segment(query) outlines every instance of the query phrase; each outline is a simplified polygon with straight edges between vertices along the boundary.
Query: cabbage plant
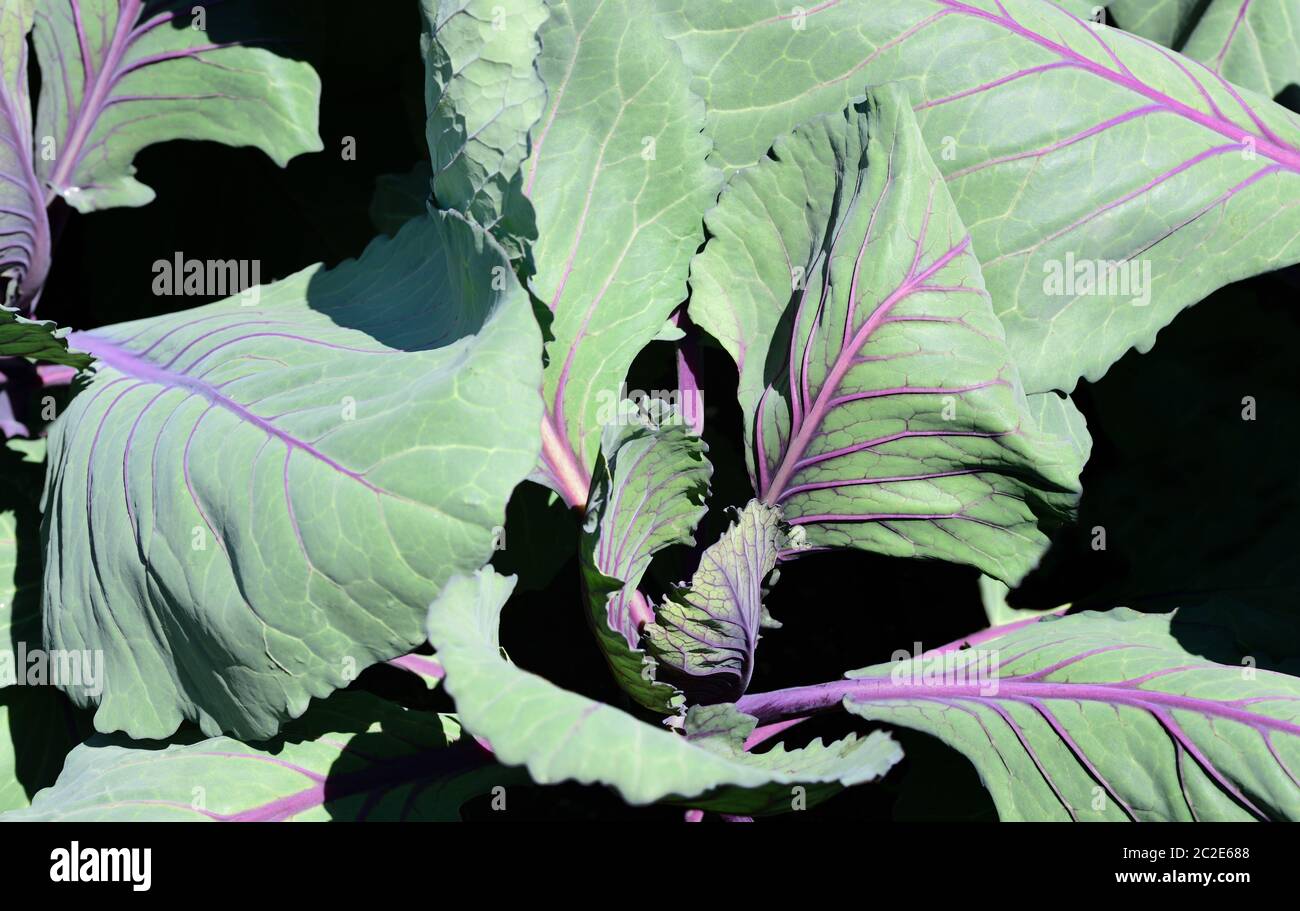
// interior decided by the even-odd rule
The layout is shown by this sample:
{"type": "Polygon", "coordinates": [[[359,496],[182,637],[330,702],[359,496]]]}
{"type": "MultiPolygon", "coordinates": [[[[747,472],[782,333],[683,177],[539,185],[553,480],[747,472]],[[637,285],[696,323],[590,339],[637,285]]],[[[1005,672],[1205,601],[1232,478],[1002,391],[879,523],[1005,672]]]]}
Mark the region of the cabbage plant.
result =
{"type": "MultiPolygon", "coordinates": [[[[309,268],[208,305],[112,325],[61,327],[37,316],[63,219],[152,201],[132,162],[145,147],[176,138],[255,146],[279,164],[319,149],[320,81],[310,66],[260,45],[237,9],[127,0],[0,0],[0,258],[7,280],[0,353],[15,364],[6,388],[0,656],[0,809],[9,820],[455,819],[541,805],[555,792],[588,811],[742,820],[791,813],[832,814],[855,794],[940,769],[974,770],[1001,820],[1268,820],[1300,818],[1300,707],[1292,553],[1230,588],[1206,570],[1229,560],[1168,539],[1141,567],[1162,582],[1107,589],[1063,558],[1151,536],[1123,502],[1096,524],[1091,418],[1120,420],[1100,389],[1188,308],[1233,283],[1291,280],[1300,257],[1300,117],[1287,104],[1300,75],[1300,6],[1293,0],[1089,4],[1059,0],[550,0],[420,0],[427,162],[380,182],[371,212],[381,232],[357,259],[309,268]],[[969,623],[953,641],[892,641],[901,616],[969,623]],[[920,580],[936,578],[959,580],[964,603],[935,603],[920,580]],[[23,402],[58,388],[57,407],[37,420],[23,402]]],[[[1150,396],[1217,404],[1200,421],[1253,428],[1265,403],[1214,382],[1233,374],[1212,355],[1150,396]]],[[[1264,499],[1292,496],[1264,483],[1245,520],[1197,517],[1198,528],[1269,526],[1264,499]]],[[[1193,315],[1233,324],[1232,310],[1212,300],[1193,315]]],[[[1177,456],[1168,440],[1137,455],[1154,464],[1177,456]]]]}

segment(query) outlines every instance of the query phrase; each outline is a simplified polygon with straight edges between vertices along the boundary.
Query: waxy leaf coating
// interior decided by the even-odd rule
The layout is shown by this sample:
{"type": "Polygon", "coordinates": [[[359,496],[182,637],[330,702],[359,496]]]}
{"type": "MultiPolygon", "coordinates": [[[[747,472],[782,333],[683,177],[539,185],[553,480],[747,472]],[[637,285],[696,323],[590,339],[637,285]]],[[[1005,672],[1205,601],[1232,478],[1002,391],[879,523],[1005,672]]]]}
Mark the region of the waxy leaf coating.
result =
{"type": "Polygon", "coordinates": [[[546,420],[543,430],[542,477],[573,506],[583,505],[602,436],[599,412],[621,400],[620,387],[636,354],[660,333],[674,308],[685,299],[688,262],[704,237],[700,216],[716,196],[721,175],[705,162],[711,146],[703,134],[704,105],[689,89],[690,76],[673,44],[662,35],[642,3],[631,0],[555,0],[541,34],[540,71],[548,90],[547,109],[533,137],[533,153],[524,168],[524,190],[536,208],[538,233],[532,291],[552,313],[550,357],[545,376],[546,420]]]}
{"type": "Polygon", "coordinates": [[[712,238],[692,266],[692,318],[720,340],[737,361],[755,491],[814,547],[852,546],[893,555],[935,558],[967,563],[1014,584],[1032,567],[1048,542],[1038,523],[1066,517],[1077,497],[1080,462],[1074,446],[1039,432],[984,286],[969,236],[927,151],[903,93],[884,89],[840,113],[817,118],[776,141],[769,158],[734,177],[706,221],[712,238]]]}
{"type": "Polygon", "coordinates": [[[32,113],[28,82],[28,35],[33,25],[36,0],[11,0],[0,5],[0,273],[18,281],[18,287],[9,294],[25,305],[36,297],[48,271],[51,243],[50,228],[46,212],[45,191],[37,177],[34,159],[32,113]]]}
{"type": "Polygon", "coordinates": [[[759,163],[774,139],[810,117],[839,110],[866,85],[895,84],[907,90],[928,148],[955,199],[1027,391],[1072,390],[1080,377],[1095,381],[1128,349],[1148,350],[1162,326],[1221,285],[1300,261],[1300,117],[1147,39],[1079,19],[1054,3],[1037,0],[839,0],[792,12],[786,0],[739,0],[724,4],[655,0],[662,24],[681,49],[707,107],[714,162],[733,170],[759,163]]]}
{"type": "Polygon", "coordinates": [[[207,732],[265,738],[367,665],[403,654],[422,641],[424,612],[447,578],[487,561],[511,491],[536,462],[540,417],[540,332],[501,247],[456,213],[437,213],[373,242],[360,259],[326,272],[316,266],[248,295],[168,316],[76,334],[75,340],[101,362],[97,375],[51,428],[45,511],[48,540],[44,597],[45,639],[54,647],[105,650],[107,675],[95,727],[139,737],[167,737],[187,718],[207,732]]]}
{"type": "Polygon", "coordinates": [[[539,120],[546,102],[546,89],[536,69],[540,47],[538,28],[548,15],[545,0],[420,0],[425,23],[423,42],[426,70],[427,138],[434,169],[433,192],[439,208],[455,208],[495,235],[514,259],[524,255],[526,244],[537,237],[533,209],[523,193],[521,168],[530,151],[530,132],[539,120]]]}

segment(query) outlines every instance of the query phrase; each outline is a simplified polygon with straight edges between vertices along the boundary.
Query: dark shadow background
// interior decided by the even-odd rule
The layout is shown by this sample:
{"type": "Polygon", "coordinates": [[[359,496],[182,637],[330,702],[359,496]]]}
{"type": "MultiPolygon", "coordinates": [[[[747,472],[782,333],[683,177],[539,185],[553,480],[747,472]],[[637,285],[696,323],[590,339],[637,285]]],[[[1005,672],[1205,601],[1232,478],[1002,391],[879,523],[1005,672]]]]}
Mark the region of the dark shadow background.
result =
{"type": "MultiPolygon", "coordinates": [[[[1260,666],[1299,671],[1300,496],[1295,445],[1300,441],[1299,273],[1294,269],[1230,286],[1176,319],[1150,355],[1129,354],[1097,384],[1082,384],[1076,396],[1095,440],[1078,524],[1061,531],[1045,564],[1016,595],[1015,606],[1182,608],[1175,632],[1187,648],[1221,661],[1255,660],[1260,666]],[[1255,398],[1256,420],[1241,419],[1245,396],[1255,398]],[[1096,526],[1106,528],[1106,550],[1091,547],[1096,526]]],[[[138,178],[158,192],[150,206],[69,217],[57,249],[40,316],[81,329],[193,307],[210,299],[154,297],[152,263],[160,258],[258,259],[264,283],[319,261],[332,265],[359,254],[376,232],[367,213],[378,176],[409,171],[425,155],[418,11],[414,3],[384,3],[381,14],[327,14],[303,3],[260,3],[266,35],[293,36],[270,47],[313,64],[322,79],[321,153],[299,157],[282,171],[257,150],[183,141],[152,147],[137,157],[138,178]],[[356,161],[340,157],[345,136],[356,138],[356,161]]],[[[973,570],[949,565],[846,554],[813,554],[783,567],[768,606],[784,626],[763,638],[753,689],[828,681],[846,670],[888,660],[894,649],[945,643],[986,626],[973,570]]],[[[566,687],[622,705],[585,622],[575,554],[578,521],[526,484],[513,501],[499,569],[521,574],[519,592],[504,614],[503,644],[515,662],[566,687]]],[[[787,821],[828,818],[993,820],[993,808],[968,761],[930,738],[899,730],[907,758],[880,784],[857,787],[787,821]]],[[[696,537],[712,542],[730,520],[722,506],[742,506],[751,495],[742,459],[734,364],[720,348],[707,344],[703,377],[710,456],[715,468],[712,510],[696,537]]],[[[509,818],[681,819],[677,808],[628,809],[611,791],[568,785],[512,789],[509,818]]],[[[365,672],[357,685],[423,709],[452,710],[446,695],[382,665],[365,672]]],[[[629,388],[673,388],[670,346],[655,342],[637,360],[629,388]]],[[[648,587],[658,591],[689,574],[690,556],[683,547],[656,560],[648,587]]],[[[841,735],[854,726],[846,719],[829,718],[794,728],[800,737],[841,735]]],[[[493,819],[487,796],[466,804],[466,818],[493,819]]]]}

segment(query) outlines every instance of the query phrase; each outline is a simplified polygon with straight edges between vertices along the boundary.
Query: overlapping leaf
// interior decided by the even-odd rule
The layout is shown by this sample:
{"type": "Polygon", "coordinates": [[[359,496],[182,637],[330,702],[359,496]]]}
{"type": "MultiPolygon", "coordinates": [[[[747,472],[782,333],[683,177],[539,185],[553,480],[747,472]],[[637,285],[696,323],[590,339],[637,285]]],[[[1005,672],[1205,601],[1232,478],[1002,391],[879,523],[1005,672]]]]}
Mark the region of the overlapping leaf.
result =
{"type": "Polygon", "coordinates": [[[538,232],[532,290],[554,315],[545,385],[546,405],[542,466],[544,478],[573,506],[583,505],[600,444],[599,409],[622,398],[619,391],[634,357],[664,326],[671,312],[685,298],[688,261],[703,238],[700,216],[716,196],[719,174],[705,163],[710,144],[703,135],[704,105],[689,89],[690,76],[673,44],[662,35],[649,12],[633,0],[555,0],[541,34],[540,72],[548,88],[547,109],[533,138],[534,149],[524,168],[524,190],[536,208],[538,232]]]}
{"type": "Polygon", "coordinates": [[[447,673],[445,682],[466,729],[489,741],[498,760],[508,765],[525,765],[534,780],[543,785],[569,780],[613,786],[628,803],[639,805],[667,798],[689,799],[692,806],[742,814],[790,808],[789,787],[798,784],[854,784],[880,777],[901,758],[901,751],[888,736],[877,731],[864,738],[849,737],[825,747],[819,740],[803,750],[777,749],[758,756],[744,752],[744,743],[755,723],[728,705],[694,709],[687,717],[682,735],[645,723],[620,710],[557,687],[541,677],[514,666],[500,655],[498,632],[501,611],[513,588],[513,580],[484,569],[474,576],[458,577],[448,584],[429,610],[429,636],[447,673]]]}
{"type": "Polygon", "coordinates": [[[764,583],[788,543],[780,521],[780,511],[751,500],[719,540],[705,550],[689,584],[677,587],[655,610],[655,623],[646,627],[647,647],[663,669],[658,676],[678,686],[693,704],[710,704],[738,699],[749,686],[761,627],[779,627],[763,607],[764,583]]]}
{"type": "Polygon", "coordinates": [[[519,775],[496,764],[484,750],[463,734],[453,716],[410,712],[365,693],[337,693],[290,726],[274,742],[249,745],[223,736],[200,740],[189,736],[168,744],[137,744],[119,735],[98,735],[73,750],[55,786],[39,793],[29,809],[6,814],[2,819],[16,821],[348,821],[458,820],[463,803],[496,787],[517,783],[519,775]]]}
{"type": "Polygon", "coordinates": [[[1233,83],[1272,98],[1289,86],[1300,84],[1300,5],[1293,0],[1213,0],[1191,34],[1183,51],[1233,83]]]}
{"type": "Polygon", "coordinates": [[[1111,15],[1120,28],[1144,36],[1191,57],[1236,85],[1273,97],[1290,85],[1300,83],[1300,6],[1293,0],[1117,0],[1108,5],[1111,15]]]}
{"type": "Polygon", "coordinates": [[[733,169],[757,163],[775,138],[811,116],[838,110],[867,85],[894,83],[907,89],[930,149],[970,230],[987,285],[1028,391],[1071,390],[1079,378],[1097,379],[1128,348],[1149,349],[1157,331],[1182,310],[1223,284],[1300,261],[1300,117],[1141,37],[1080,20],[1053,3],[1027,0],[843,0],[794,11],[782,0],[742,0],[722,5],[656,0],[661,23],[681,49],[708,107],[715,162],[733,169]],[[1105,283],[1053,281],[1067,272],[1086,276],[1088,268],[1107,277],[1105,283]]]}
{"type": "Polygon", "coordinates": [[[1076,447],[1039,432],[984,288],[971,240],[923,143],[905,95],[887,88],[839,113],[817,118],[776,141],[769,159],[734,177],[707,221],[712,240],[692,265],[692,316],[726,346],[741,370],[740,389],[755,489],[765,504],[779,509],[813,547],[853,546],[893,555],[938,558],[970,564],[1013,583],[1033,566],[1048,541],[1037,525],[1066,515],[1077,497],[1080,460],[1076,447]]]}
{"type": "Polygon", "coordinates": [[[667,714],[679,710],[681,697],[673,687],[655,681],[655,665],[639,647],[642,625],[653,617],[651,606],[638,587],[655,553],[673,544],[694,544],[694,529],[705,513],[712,467],[705,455],[707,447],[674,409],[643,416],[633,402],[623,400],[602,433],[601,454],[596,466],[580,550],[589,616],[600,646],[619,685],[644,706],[667,714]]]}
{"type": "Polygon", "coordinates": [[[538,29],[548,15],[545,0],[421,0],[425,29],[423,44],[426,67],[427,138],[434,169],[433,192],[439,207],[456,209],[492,232],[515,259],[524,256],[527,242],[536,238],[535,214],[523,191],[521,168],[530,151],[530,132],[541,116],[546,100],[546,87],[536,69],[540,49],[538,29]]]}
{"type": "Polygon", "coordinates": [[[247,5],[196,7],[188,3],[145,4],[144,0],[50,0],[38,4],[33,35],[42,77],[35,137],[41,153],[36,162],[39,179],[80,212],[148,204],[154,192],[134,178],[133,158],[144,147],[171,139],[212,140],[235,146],[256,146],[282,166],[296,155],[322,149],[317,132],[320,83],[311,65],[279,57],[265,49],[246,47],[230,35],[239,31],[247,5]]]}
{"type": "Polygon", "coordinates": [[[868,719],[891,722],[931,733],[967,755],[978,769],[1004,820],[1233,820],[1300,819],[1300,679],[1250,668],[1216,665],[1185,651],[1169,632],[1172,615],[1144,615],[1124,609],[1045,619],[970,649],[851,672],[840,686],[845,709],[868,719]]]}
{"type": "Polygon", "coordinates": [[[374,242],[360,259],[327,272],[315,267],[248,295],[198,309],[73,336],[101,362],[94,380],[52,428],[45,508],[48,538],[44,599],[45,639],[57,648],[105,650],[108,680],[96,718],[96,728],[141,737],[168,737],[184,719],[197,720],[205,732],[261,738],[372,663],[405,653],[422,641],[424,610],[448,577],[487,561],[511,491],[537,461],[541,339],[525,293],[514,280],[502,248],[456,213],[438,213],[374,242]]]}

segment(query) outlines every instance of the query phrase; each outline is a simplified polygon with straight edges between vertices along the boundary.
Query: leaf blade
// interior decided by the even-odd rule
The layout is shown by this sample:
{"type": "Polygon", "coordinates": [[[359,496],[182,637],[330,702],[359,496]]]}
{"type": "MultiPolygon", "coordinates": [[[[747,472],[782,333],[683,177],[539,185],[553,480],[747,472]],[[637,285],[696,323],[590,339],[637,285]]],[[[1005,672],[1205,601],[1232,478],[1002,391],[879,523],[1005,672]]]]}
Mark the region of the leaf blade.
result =
{"type": "Polygon", "coordinates": [[[689,90],[689,76],[676,49],[629,0],[558,0],[542,30],[541,74],[549,88],[548,104],[524,173],[524,189],[537,210],[536,276],[529,283],[535,295],[554,313],[552,355],[546,373],[546,420],[543,471],[571,505],[582,505],[601,439],[599,409],[622,399],[620,388],[635,355],[660,332],[674,308],[685,298],[688,261],[703,236],[699,215],[715,196],[720,175],[706,163],[710,143],[700,132],[705,120],[702,102],[689,90]]]}
{"type": "Polygon", "coordinates": [[[491,288],[491,270],[507,262],[501,248],[456,213],[438,213],[373,243],[361,258],[327,272],[311,269],[261,290],[257,308],[238,299],[78,336],[103,366],[52,428],[45,509],[50,551],[44,596],[45,636],[54,647],[104,649],[108,679],[95,721],[98,728],[143,737],[168,737],[184,718],[197,720],[206,732],[264,738],[366,665],[407,653],[422,640],[426,604],[458,566],[470,571],[488,560],[511,491],[536,461],[541,337],[522,287],[491,288]]]}
{"type": "Polygon", "coordinates": [[[1233,83],[1271,98],[1290,85],[1300,83],[1300,9],[1285,0],[1214,0],[1197,23],[1182,51],[1233,83]]]}
{"type": "Polygon", "coordinates": [[[16,283],[9,296],[24,310],[29,309],[39,293],[50,265],[51,238],[43,191],[36,175],[33,144],[32,114],[28,83],[28,36],[34,23],[35,0],[19,0],[0,6],[0,96],[0,173],[6,175],[0,181],[0,274],[9,275],[16,283]]]}
{"type": "Polygon", "coordinates": [[[1216,665],[1186,653],[1168,631],[1172,615],[1142,615],[1122,608],[1103,613],[1088,612],[1060,619],[1046,619],[985,643],[961,664],[972,683],[958,682],[960,673],[921,679],[927,659],[935,669],[933,656],[851,672],[843,706],[852,713],[875,720],[891,721],[931,733],[965,753],[978,768],[1004,820],[1013,819],[1209,819],[1296,818],[1300,813],[1300,785],[1293,771],[1300,763],[1300,681],[1288,676],[1216,665]],[[974,668],[981,661],[987,662],[987,677],[974,668]]]}
{"type": "Polygon", "coordinates": [[[694,544],[694,529],[705,514],[712,467],[706,456],[707,445],[683,423],[681,415],[673,410],[661,415],[663,423],[643,419],[634,403],[623,401],[612,421],[604,426],[580,547],[580,553],[589,618],[598,642],[619,685],[642,705],[667,715],[679,712],[681,699],[675,688],[656,681],[653,662],[639,646],[642,624],[654,616],[639,586],[655,553],[675,544],[694,544]]]}
{"type": "Polygon", "coordinates": [[[665,669],[660,676],[682,688],[692,705],[733,701],[745,693],[752,675],[760,628],[780,626],[768,616],[763,603],[764,581],[776,567],[779,554],[789,543],[780,522],[780,512],[753,500],[740,511],[735,522],[701,555],[700,564],[689,583],[677,587],[655,611],[655,622],[646,627],[647,649],[665,669]]]}
{"type": "Polygon", "coordinates": [[[496,0],[473,0],[467,3],[447,0],[421,0],[425,31],[423,42],[426,70],[427,139],[433,164],[433,191],[440,207],[457,209],[494,234],[514,259],[524,257],[529,242],[536,239],[537,229],[531,204],[523,194],[522,167],[530,152],[530,133],[540,119],[546,102],[546,87],[536,69],[540,48],[538,30],[549,14],[544,0],[514,0],[507,6],[496,0]]]}
{"type": "Polygon", "coordinates": [[[209,37],[205,30],[235,20],[240,13],[216,8],[203,29],[183,23],[193,12],[179,3],[145,18],[144,0],[68,0],[39,5],[33,37],[42,74],[36,134],[53,144],[54,156],[40,159],[37,173],[49,188],[82,213],[118,206],[141,206],[152,200],[154,192],[134,178],[133,158],[144,147],[172,139],[207,139],[234,146],[255,145],[282,167],[296,155],[323,149],[318,134],[320,81],[310,65],[277,56],[265,50],[209,37]]]}
{"type": "Polygon", "coordinates": [[[1294,204],[1300,184],[1300,119],[1282,107],[1237,89],[1200,65],[1130,34],[1085,23],[1052,4],[1026,0],[895,0],[823,4],[799,20],[775,0],[744,0],[714,18],[679,0],[659,0],[659,18],[695,74],[694,89],[707,99],[715,160],[733,170],[759,161],[772,138],[810,116],[837,110],[865,84],[897,83],[909,90],[922,130],[966,223],[1028,392],[1071,391],[1080,377],[1096,381],[1128,348],[1149,349],[1158,331],[1180,311],[1225,284],[1300,260],[1300,212],[1294,204]],[[1085,263],[1125,263],[1129,270],[1118,294],[1056,283],[1050,270],[1085,263]],[[772,61],[757,80],[746,62],[772,61]],[[1196,271],[1180,268],[1192,256],[1202,263],[1196,271]],[[1045,112],[1043,117],[1024,119],[1025,110],[1045,112]]]}
{"type": "Polygon", "coordinates": [[[1024,576],[1048,543],[1039,526],[1068,516],[1078,495],[1079,450],[1039,433],[984,287],[968,234],[925,148],[904,94],[885,88],[840,112],[810,121],[777,140],[769,159],[735,176],[706,221],[712,239],[692,265],[692,318],[720,339],[738,363],[751,469],[757,494],[815,547],[849,546],[902,556],[934,557],[969,564],[1011,581],[1024,576]]]}

